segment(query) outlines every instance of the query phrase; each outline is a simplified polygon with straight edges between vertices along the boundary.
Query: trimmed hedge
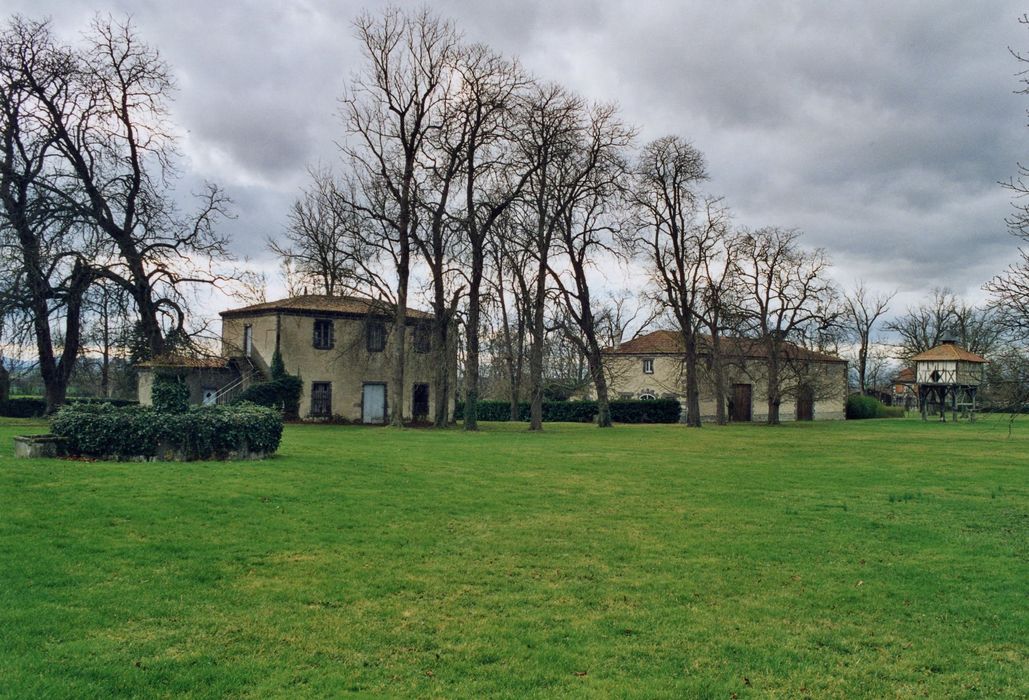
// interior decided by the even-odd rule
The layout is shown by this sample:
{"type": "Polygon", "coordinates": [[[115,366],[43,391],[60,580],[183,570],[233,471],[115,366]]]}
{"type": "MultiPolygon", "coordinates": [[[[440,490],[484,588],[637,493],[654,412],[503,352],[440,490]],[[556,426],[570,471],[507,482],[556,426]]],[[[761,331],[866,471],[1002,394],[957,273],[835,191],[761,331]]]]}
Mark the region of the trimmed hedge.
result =
{"type": "Polygon", "coordinates": [[[278,411],[248,403],[229,405],[195,406],[182,413],[163,412],[150,407],[114,407],[108,404],[69,405],[57,412],[51,421],[51,433],[64,439],[64,447],[70,454],[97,457],[131,458],[137,456],[152,457],[161,453],[176,453],[186,460],[226,458],[231,452],[260,452],[270,454],[278,448],[284,424],[278,411]]]}
{"type": "Polygon", "coordinates": [[[847,398],[845,410],[847,420],[854,420],[880,418],[904,418],[905,412],[902,407],[887,407],[874,397],[857,394],[853,394],[847,398]]]}
{"type": "Polygon", "coordinates": [[[40,417],[45,414],[46,406],[46,402],[44,398],[40,397],[23,397],[9,399],[0,403],[0,415],[5,417],[26,418],[40,417]]]}
{"type": "Polygon", "coordinates": [[[610,407],[613,421],[625,423],[678,423],[681,415],[681,403],[676,399],[656,399],[643,401],[639,400],[614,400],[610,402],[610,407]]]}
{"type": "Polygon", "coordinates": [[[234,402],[250,402],[262,406],[279,409],[287,419],[295,419],[299,417],[299,404],[304,382],[298,377],[289,375],[283,375],[277,379],[252,385],[242,392],[234,402]]]}
{"type": "MultiPolygon", "coordinates": [[[[611,400],[609,404],[613,421],[625,423],[675,423],[679,421],[681,410],[680,402],[675,399],[660,399],[656,400],[611,400]]],[[[542,405],[544,422],[595,422],[597,413],[597,401],[544,401],[542,405]]],[[[484,421],[510,421],[510,401],[479,401],[478,406],[478,419],[484,421]]],[[[529,420],[530,404],[524,401],[519,403],[519,420],[525,422],[529,420]]],[[[458,402],[455,412],[455,420],[462,420],[464,415],[464,402],[458,402]]]]}
{"type": "MultiPolygon", "coordinates": [[[[47,403],[43,397],[17,397],[0,402],[0,416],[4,417],[27,418],[36,418],[44,416],[47,403]]],[[[138,405],[138,401],[123,399],[114,399],[87,397],[70,397],[65,400],[65,405],[107,404],[118,406],[138,405]]]]}

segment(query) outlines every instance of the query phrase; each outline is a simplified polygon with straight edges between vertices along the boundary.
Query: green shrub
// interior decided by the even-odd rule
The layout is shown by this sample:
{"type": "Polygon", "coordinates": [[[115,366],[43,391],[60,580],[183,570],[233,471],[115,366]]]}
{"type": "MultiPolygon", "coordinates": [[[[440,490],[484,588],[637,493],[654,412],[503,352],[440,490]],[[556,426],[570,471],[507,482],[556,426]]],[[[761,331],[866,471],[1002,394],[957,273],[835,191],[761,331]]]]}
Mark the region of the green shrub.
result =
{"type": "Polygon", "coordinates": [[[676,399],[657,399],[655,400],[615,400],[610,402],[612,420],[616,422],[629,423],[676,423],[680,420],[681,410],[681,403],[676,399]]]}
{"type": "Polygon", "coordinates": [[[0,402],[0,415],[5,417],[24,418],[42,417],[45,413],[46,407],[46,402],[44,398],[40,397],[19,397],[17,398],[10,398],[4,401],[0,402]]]}
{"type": "Polygon", "coordinates": [[[183,413],[189,409],[189,389],[183,377],[175,374],[156,374],[153,381],[152,394],[152,405],[156,411],[171,413],[183,413]]]}
{"type": "Polygon", "coordinates": [[[874,397],[855,394],[848,397],[845,410],[847,419],[897,418],[904,417],[905,413],[903,407],[887,407],[874,397]]]}
{"type": "Polygon", "coordinates": [[[285,367],[280,350],[276,349],[273,354],[269,369],[271,378],[275,380],[288,376],[285,367]]]}
{"type": "Polygon", "coordinates": [[[70,454],[98,457],[122,458],[140,456],[151,457],[163,450],[179,451],[185,459],[224,458],[229,452],[243,450],[271,453],[277,449],[282,435],[282,418],[276,410],[247,403],[229,405],[195,406],[182,413],[169,413],[149,407],[115,407],[108,404],[82,404],[65,406],[50,420],[53,434],[63,438],[65,447],[70,454]]]}
{"type": "Polygon", "coordinates": [[[302,379],[288,374],[270,381],[253,384],[241,393],[235,401],[240,402],[248,402],[280,410],[286,419],[296,419],[299,415],[299,404],[303,386],[302,379]]]}
{"type": "MultiPolygon", "coordinates": [[[[45,415],[46,402],[43,397],[23,396],[9,399],[5,401],[0,401],[0,416],[4,417],[27,418],[41,417],[45,415]]],[[[68,397],[64,405],[98,404],[102,403],[118,406],[138,405],[138,401],[123,399],[111,399],[95,397],[68,397]]]]}
{"type": "Polygon", "coordinates": [[[881,404],[880,413],[878,417],[885,418],[905,418],[906,412],[903,406],[887,406],[881,404]]]}
{"type": "MultiPolygon", "coordinates": [[[[627,423],[674,423],[679,421],[681,407],[677,399],[644,400],[614,400],[609,403],[613,421],[627,423]]],[[[597,401],[543,401],[543,422],[592,422],[596,420],[597,410],[597,401]]],[[[478,419],[484,421],[510,421],[510,401],[479,401],[478,406],[478,419]]],[[[519,402],[519,421],[529,421],[530,406],[529,402],[519,402]]],[[[464,402],[458,402],[455,412],[455,420],[463,420],[464,402]]]]}

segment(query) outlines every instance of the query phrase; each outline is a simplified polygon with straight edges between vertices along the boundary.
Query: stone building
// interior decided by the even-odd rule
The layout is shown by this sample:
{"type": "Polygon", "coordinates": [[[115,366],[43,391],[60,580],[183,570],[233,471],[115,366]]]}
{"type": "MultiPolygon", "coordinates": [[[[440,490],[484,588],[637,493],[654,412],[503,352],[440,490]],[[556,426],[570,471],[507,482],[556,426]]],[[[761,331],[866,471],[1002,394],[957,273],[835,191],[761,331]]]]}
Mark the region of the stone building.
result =
{"type": "MultiPolygon", "coordinates": [[[[611,398],[638,399],[675,398],[682,402],[685,411],[684,353],[681,335],[676,331],[659,330],[603,351],[611,398]]],[[[845,405],[848,389],[847,362],[835,356],[812,351],[788,343],[784,345],[781,378],[783,400],[780,406],[780,420],[836,420],[845,418],[845,405]]],[[[726,414],[730,420],[739,422],[767,420],[767,351],[759,341],[741,338],[723,338],[721,342],[727,399],[726,414]]],[[[700,391],[701,420],[715,420],[717,407],[709,369],[711,361],[709,338],[701,338],[699,343],[700,391]]]]}
{"type": "MultiPolygon", "coordinates": [[[[335,417],[354,422],[381,423],[388,421],[390,389],[389,384],[394,345],[392,330],[392,304],[366,298],[317,295],[305,295],[222,311],[222,357],[210,359],[225,369],[226,375],[217,383],[199,387],[197,402],[204,401],[211,403],[228,401],[252,383],[268,378],[274,352],[279,349],[286,371],[304,380],[299,412],[302,418],[318,419],[335,417]]],[[[431,421],[434,415],[433,381],[435,376],[435,355],[432,351],[432,314],[408,308],[405,353],[404,419],[411,421],[431,421]]],[[[140,367],[140,402],[149,403],[151,381],[149,368],[140,367]]],[[[198,371],[184,367],[188,383],[203,384],[198,371]]],[[[446,354],[453,378],[456,371],[456,352],[452,348],[446,354]]],[[[453,393],[447,400],[453,411],[453,393]]]]}

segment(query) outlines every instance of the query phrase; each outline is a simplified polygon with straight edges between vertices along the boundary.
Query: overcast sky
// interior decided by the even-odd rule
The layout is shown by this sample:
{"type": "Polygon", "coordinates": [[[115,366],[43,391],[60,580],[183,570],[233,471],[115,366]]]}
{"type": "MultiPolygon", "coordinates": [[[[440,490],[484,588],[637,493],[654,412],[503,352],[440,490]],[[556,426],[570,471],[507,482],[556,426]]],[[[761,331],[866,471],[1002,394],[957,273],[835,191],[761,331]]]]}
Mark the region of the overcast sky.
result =
{"type": "MultiPolygon", "coordinates": [[[[973,299],[981,298],[980,286],[1015,258],[1016,243],[1003,226],[1011,201],[998,182],[1012,176],[1029,140],[1025,111],[1029,97],[1016,95],[1018,65],[1007,49],[1029,49],[1029,31],[1017,22],[1024,8],[1009,0],[916,2],[864,0],[769,2],[690,0],[464,2],[448,0],[431,4],[472,39],[517,57],[540,78],[560,81],[590,99],[619,102],[627,120],[639,126],[641,142],[666,134],[684,135],[708,157],[710,193],[724,196],[742,225],[796,227],[807,244],[828,249],[842,285],[861,277],[873,288],[901,291],[896,311],[920,299],[933,286],[947,285],[973,299]]],[[[132,15],[141,37],[162,51],[178,78],[173,117],[183,132],[185,186],[207,178],[223,185],[235,202],[238,218],[226,224],[238,251],[275,270],[263,242],[283,230],[288,207],[304,181],[307,164],[337,160],[335,141],[343,137],[335,105],[349,74],[361,65],[350,22],[362,9],[377,10],[376,2],[309,2],[0,0],[5,15],[51,16],[58,33],[72,40],[97,11],[132,15]]]]}

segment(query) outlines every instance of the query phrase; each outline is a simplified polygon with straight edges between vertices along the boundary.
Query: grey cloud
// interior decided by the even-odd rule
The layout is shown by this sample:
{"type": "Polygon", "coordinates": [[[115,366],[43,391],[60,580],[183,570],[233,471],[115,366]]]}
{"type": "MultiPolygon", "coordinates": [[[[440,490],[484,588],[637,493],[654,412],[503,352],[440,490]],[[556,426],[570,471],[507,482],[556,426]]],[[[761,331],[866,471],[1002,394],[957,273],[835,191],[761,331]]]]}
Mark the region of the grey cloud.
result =
{"type": "MultiPolygon", "coordinates": [[[[620,101],[627,118],[641,127],[641,141],[667,133],[684,134],[709,157],[712,193],[724,195],[742,224],[801,227],[812,245],[824,246],[837,260],[840,280],[861,277],[903,290],[946,284],[971,293],[1012,259],[1015,245],[1003,226],[1010,200],[997,183],[1013,173],[1026,139],[1025,96],[1014,95],[1018,65],[1006,49],[1029,44],[1029,33],[1016,22],[1023,9],[1012,0],[991,3],[858,1],[754,3],[742,0],[648,3],[626,0],[496,3],[443,0],[433,5],[473,39],[517,57],[541,78],[561,81],[592,99],[620,101]]],[[[350,23],[363,7],[375,12],[385,3],[214,3],[193,1],[178,4],[111,2],[96,9],[133,13],[145,39],[160,48],[180,77],[174,115],[196,152],[225,154],[216,164],[200,158],[190,178],[217,177],[236,199],[239,219],[226,224],[241,252],[261,257],[264,237],[278,234],[308,163],[334,161],[341,128],[335,114],[342,85],[361,61],[350,23]]],[[[50,14],[66,35],[79,31],[95,6],[82,0],[13,0],[9,11],[50,14]]]]}

